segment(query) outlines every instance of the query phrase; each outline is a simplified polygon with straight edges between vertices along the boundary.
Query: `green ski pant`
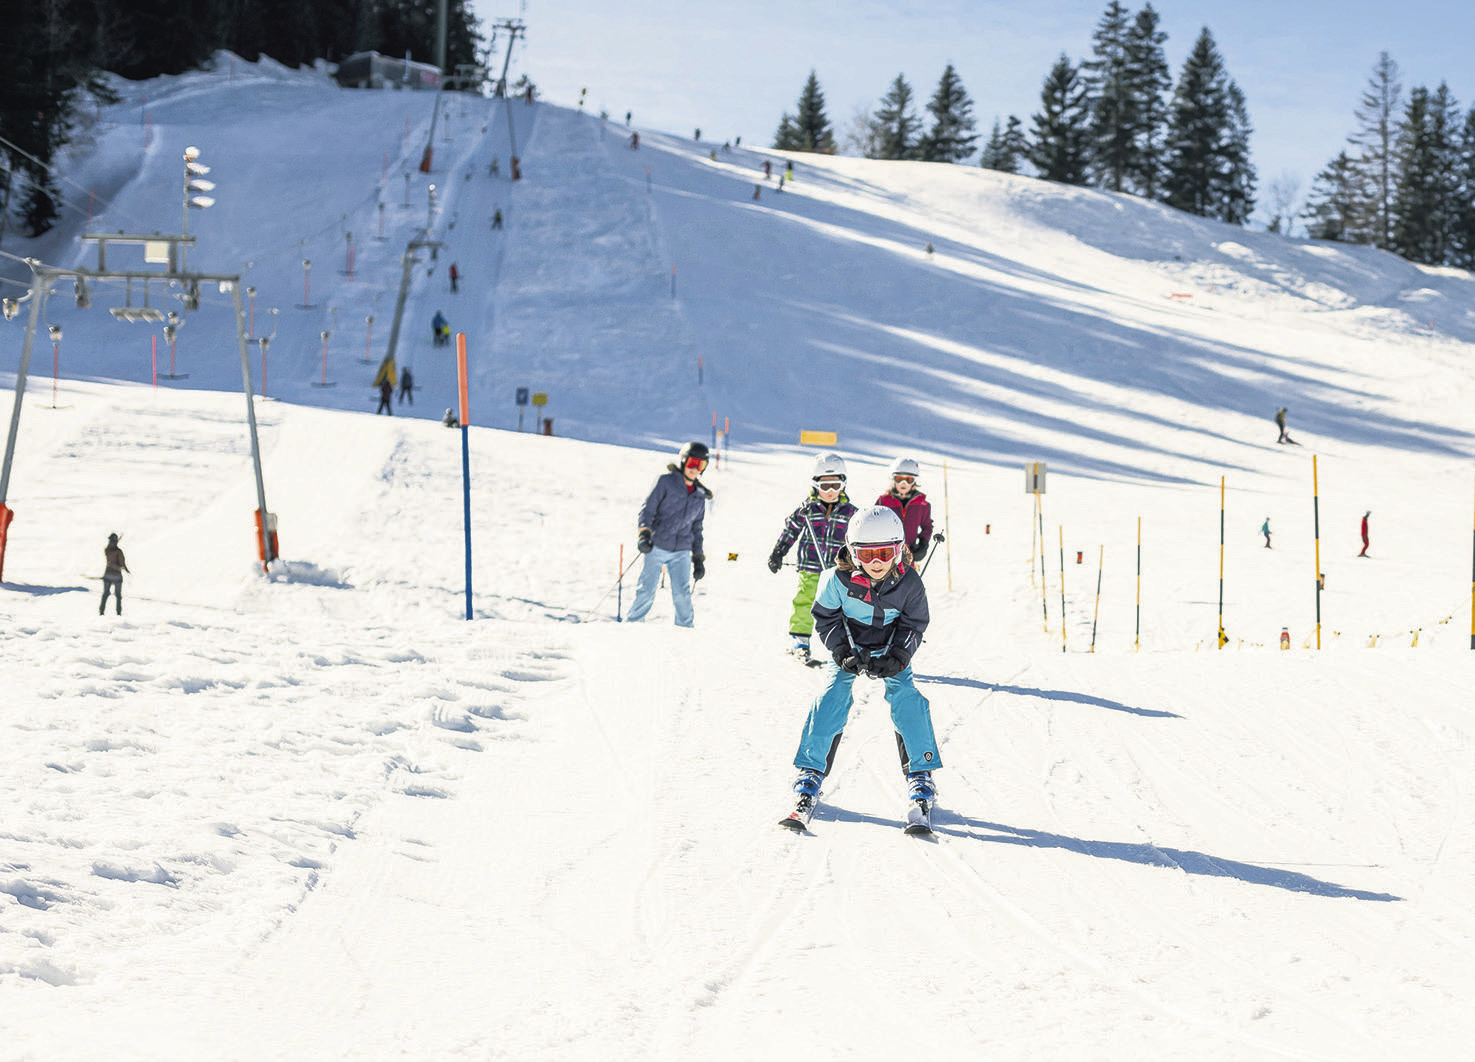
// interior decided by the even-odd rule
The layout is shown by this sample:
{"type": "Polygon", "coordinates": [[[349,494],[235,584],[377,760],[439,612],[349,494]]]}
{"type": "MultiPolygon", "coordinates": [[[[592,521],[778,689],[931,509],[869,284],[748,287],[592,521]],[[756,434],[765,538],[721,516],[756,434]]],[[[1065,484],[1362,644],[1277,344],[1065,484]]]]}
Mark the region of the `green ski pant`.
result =
{"type": "Polygon", "coordinates": [[[793,609],[789,627],[791,635],[810,636],[813,631],[813,617],[811,609],[814,602],[820,573],[800,572],[798,587],[793,602],[793,609]]]}

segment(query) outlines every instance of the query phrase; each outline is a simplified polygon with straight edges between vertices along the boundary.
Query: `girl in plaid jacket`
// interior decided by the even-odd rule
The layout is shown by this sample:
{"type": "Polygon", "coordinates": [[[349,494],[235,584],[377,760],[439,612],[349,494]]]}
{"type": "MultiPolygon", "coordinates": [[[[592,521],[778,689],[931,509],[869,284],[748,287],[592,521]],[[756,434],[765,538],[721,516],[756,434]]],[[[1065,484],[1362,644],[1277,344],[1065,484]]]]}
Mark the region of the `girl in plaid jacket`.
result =
{"type": "Polygon", "coordinates": [[[809,497],[789,515],[768,561],[770,572],[778,573],[788,550],[797,543],[796,565],[799,571],[799,583],[793,602],[789,630],[793,643],[790,652],[810,664],[809,645],[814,623],[811,611],[821,571],[833,566],[844,544],[849,522],[856,510],[845,494],[845,462],[838,454],[830,453],[820,457],[815,464],[809,497]]]}

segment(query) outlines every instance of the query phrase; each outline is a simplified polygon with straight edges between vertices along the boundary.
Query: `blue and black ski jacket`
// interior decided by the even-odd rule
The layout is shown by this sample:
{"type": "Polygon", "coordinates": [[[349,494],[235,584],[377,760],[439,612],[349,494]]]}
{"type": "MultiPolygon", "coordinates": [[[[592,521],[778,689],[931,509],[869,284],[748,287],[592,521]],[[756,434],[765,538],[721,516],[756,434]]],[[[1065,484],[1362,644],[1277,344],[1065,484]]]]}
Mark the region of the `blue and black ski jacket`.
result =
{"type": "Polygon", "coordinates": [[[812,608],[816,634],[833,656],[838,649],[854,647],[876,657],[890,652],[907,665],[921,643],[930,618],[925,586],[907,554],[880,582],[873,583],[864,572],[852,567],[847,555],[837,567],[826,570],[821,576],[812,608]]]}

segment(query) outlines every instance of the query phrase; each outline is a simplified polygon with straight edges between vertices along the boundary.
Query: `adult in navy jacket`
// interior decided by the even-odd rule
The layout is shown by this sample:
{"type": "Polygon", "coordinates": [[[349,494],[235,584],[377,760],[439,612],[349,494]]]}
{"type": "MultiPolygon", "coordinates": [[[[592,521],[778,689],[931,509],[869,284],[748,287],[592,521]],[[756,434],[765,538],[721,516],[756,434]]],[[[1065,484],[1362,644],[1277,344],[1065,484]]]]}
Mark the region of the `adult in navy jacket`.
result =
{"type": "Polygon", "coordinates": [[[704,577],[703,523],[706,503],[713,493],[698,478],[707,466],[709,450],[702,442],[690,442],[681,447],[677,462],[667,466],[667,472],[657,478],[638,515],[637,549],[646,556],[633,603],[626,619],[631,622],[641,622],[652,607],[662,567],[669,573],[676,626],[692,627],[694,618],[691,597],[692,583],[704,577]]]}

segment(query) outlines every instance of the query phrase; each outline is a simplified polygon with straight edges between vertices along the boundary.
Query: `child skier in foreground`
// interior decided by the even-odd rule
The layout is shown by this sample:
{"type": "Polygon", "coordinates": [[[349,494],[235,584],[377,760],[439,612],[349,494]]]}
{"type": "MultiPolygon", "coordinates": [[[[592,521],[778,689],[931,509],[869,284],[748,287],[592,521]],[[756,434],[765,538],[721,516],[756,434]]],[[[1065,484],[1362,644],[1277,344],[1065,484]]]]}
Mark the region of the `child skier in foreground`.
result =
{"type": "Polygon", "coordinates": [[[941,766],[927,700],[913,684],[910,662],[930,621],[925,589],[904,542],[904,527],[896,513],[882,505],[859,511],[849,522],[843,550],[835,566],[822,574],[813,608],[815,631],[833,660],[826,667],[828,685],[812,703],[794,762],[799,771],[793,787],[797,797],[795,809],[781,824],[802,831],[811,819],[825,777],[829,772],[853,702],[852,686],[858,674],[883,680],[909,792],[908,833],[931,833],[930,818],[936,792],[931,772],[941,766]]]}

